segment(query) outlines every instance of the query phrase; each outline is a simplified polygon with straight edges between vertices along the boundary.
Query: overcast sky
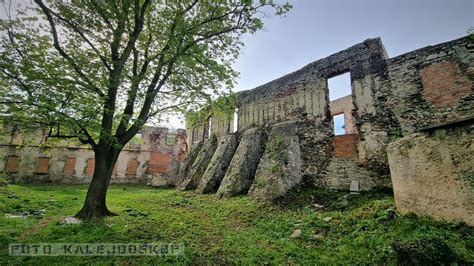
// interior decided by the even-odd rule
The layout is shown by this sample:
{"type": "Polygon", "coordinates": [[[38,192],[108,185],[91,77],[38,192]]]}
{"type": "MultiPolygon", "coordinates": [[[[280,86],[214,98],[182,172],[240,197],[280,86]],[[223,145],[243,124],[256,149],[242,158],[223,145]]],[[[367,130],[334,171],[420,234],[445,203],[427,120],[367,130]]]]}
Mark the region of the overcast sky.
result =
{"type": "MultiPolygon", "coordinates": [[[[244,40],[245,46],[234,68],[241,73],[235,88],[236,91],[250,89],[292,72],[312,62],[347,48],[368,38],[381,37],[389,56],[393,57],[423,47],[455,39],[467,35],[467,31],[470,27],[474,27],[474,0],[289,0],[294,7],[285,17],[271,17],[264,19],[265,29],[253,35],[245,36],[244,40]]],[[[176,127],[184,127],[175,117],[171,122],[164,125],[176,127]]]]}
{"type": "Polygon", "coordinates": [[[380,37],[390,57],[396,56],[416,49],[465,36],[469,28],[474,26],[474,1],[470,0],[296,0],[290,1],[294,8],[284,17],[274,17],[265,20],[265,30],[244,38],[245,46],[235,67],[241,74],[236,90],[250,89],[296,70],[311,62],[323,58],[369,38],[380,37]]]}
{"type": "MultiPolygon", "coordinates": [[[[469,28],[474,27],[474,0],[292,0],[293,9],[283,17],[272,17],[264,19],[265,29],[253,35],[249,35],[244,38],[245,46],[240,57],[234,67],[241,73],[234,90],[237,91],[251,89],[299,69],[307,64],[347,48],[368,38],[380,37],[390,58],[416,49],[466,36],[469,28]]],[[[173,119],[172,127],[182,126],[177,119],[173,119]]]]}

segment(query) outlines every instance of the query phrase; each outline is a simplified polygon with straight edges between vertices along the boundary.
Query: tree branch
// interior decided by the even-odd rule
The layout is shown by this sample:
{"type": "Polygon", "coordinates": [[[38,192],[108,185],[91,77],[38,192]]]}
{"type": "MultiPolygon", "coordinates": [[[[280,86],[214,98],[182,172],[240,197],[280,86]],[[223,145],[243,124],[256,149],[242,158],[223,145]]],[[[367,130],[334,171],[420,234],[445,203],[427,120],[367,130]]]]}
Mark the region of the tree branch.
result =
{"type": "Polygon", "coordinates": [[[85,35],[78,27],[77,25],[61,16],[55,12],[51,10],[50,9],[51,14],[52,14],[60,20],[64,22],[68,25],[87,43],[100,59],[109,72],[110,71],[112,70],[105,57],[100,52],[85,35]]]}
{"type": "Polygon", "coordinates": [[[85,80],[87,84],[89,84],[90,88],[101,97],[105,96],[101,90],[93,84],[93,83],[82,71],[79,66],[75,63],[74,59],[65,52],[60,45],[56,28],[55,23],[50,12],[49,8],[45,6],[42,0],[33,0],[41,9],[47,18],[50,25],[51,30],[53,39],[53,45],[63,58],[65,58],[68,62],[78,74],[79,76],[85,80]]]}

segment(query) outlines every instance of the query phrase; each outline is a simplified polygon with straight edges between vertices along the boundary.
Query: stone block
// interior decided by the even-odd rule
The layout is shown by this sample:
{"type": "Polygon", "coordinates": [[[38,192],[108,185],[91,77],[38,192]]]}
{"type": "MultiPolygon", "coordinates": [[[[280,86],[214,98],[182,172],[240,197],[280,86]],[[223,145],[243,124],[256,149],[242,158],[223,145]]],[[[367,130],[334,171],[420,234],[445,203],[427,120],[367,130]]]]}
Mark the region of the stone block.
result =
{"type": "Polygon", "coordinates": [[[203,145],[203,144],[202,140],[201,142],[194,143],[190,150],[188,154],[188,155],[184,161],[180,166],[178,171],[177,176],[176,186],[180,186],[180,185],[188,175],[189,171],[198,155],[203,145]]]}
{"type": "Polygon", "coordinates": [[[263,201],[272,201],[283,196],[291,189],[299,185],[302,180],[301,170],[302,164],[299,139],[296,132],[297,126],[295,122],[286,122],[274,125],[270,134],[269,139],[265,147],[265,151],[258,166],[254,180],[248,194],[250,196],[263,201]]]}
{"type": "Polygon", "coordinates": [[[350,192],[359,192],[359,181],[357,180],[352,180],[350,186],[350,192]]]}
{"type": "Polygon", "coordinates": [[[205,140],[202,147],[199,151],[197,156],[189,170],[187,175],[179,185],[178,188],[180,190],[188,190],[195,189],[199,183],[199,182],[203,175],[206,170],[209,163],[212,158],[215,151],[217,147],[217,140],[215,137],[211,137],[211,139],[205,140]]]}
{"type": "Polygon", "coordinates": [[[225,175],[234,154],[235,150],[237,146],[237,134],[228,134],[230,135],[223,136],[219,143],[217,148],[205,172],[200,180],[195,192],[202,194],[207,193],[211,193],[217,191],[220,184],[225,175]]]}
{"type": "Polygon", "coordinates": [[[413,213],[423,216],[429,216],[439,220],[445,220],[466,223],[474,227],[474,124],[464,128],[439,129],[431,133],[417,133],[406,136],[389,144],[387,151],[394,192],[396,207],[401,214],[413,213]]]}
{"type": "Polygon", "coordinates": [[[264,136],[262,130],[257,128],[253,128],[244,132],[226,174],[223,179],[217,193],[220,197],[225,196],[232,196],[240,194],[246,194],[251,187],[264,147],[264,136]]]}

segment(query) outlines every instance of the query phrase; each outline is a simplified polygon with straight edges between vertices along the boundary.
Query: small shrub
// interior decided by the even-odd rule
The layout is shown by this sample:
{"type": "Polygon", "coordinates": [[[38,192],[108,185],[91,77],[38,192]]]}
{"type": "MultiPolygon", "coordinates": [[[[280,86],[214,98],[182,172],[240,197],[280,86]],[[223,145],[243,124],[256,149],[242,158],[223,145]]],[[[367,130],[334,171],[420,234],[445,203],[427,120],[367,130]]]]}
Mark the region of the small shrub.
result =
{"type": "Polygon", "coordinates": [[[391,242],[391,246],[395,252],[397,264],[400,265],[428,265],[435,264],[437,265],[446,263],[448,264],[457,261],[457,257],[448,245],[443,240],[429,236],[423,236],[415,239],[403,240],[397,239],[391,242]]]}
{"type": "Polygon", "coordinates": [[[272,174],[276,173],[278,169],[278,165],[274,162],[272,162],[270,166],[270,170],[272,174]]]}
{"type": "Polygon", "coordinates": [[[2,173],[0,173],[0,187],[3,187],[8,185],[7,178],[6,180],[6,175],[2,173]]]}
{"type": "Polygon", "coordinates": [[[394,129],[389,132],[390,143],[391,142],[392,142],[402,137],[402,134],[400,129],[394,129]]]}
{"type": "Polygon", "coordinates": [[[257,188],[263,188],[265,185],[265,178],[261,177],[256,179],[256,184],[257,188]]]}

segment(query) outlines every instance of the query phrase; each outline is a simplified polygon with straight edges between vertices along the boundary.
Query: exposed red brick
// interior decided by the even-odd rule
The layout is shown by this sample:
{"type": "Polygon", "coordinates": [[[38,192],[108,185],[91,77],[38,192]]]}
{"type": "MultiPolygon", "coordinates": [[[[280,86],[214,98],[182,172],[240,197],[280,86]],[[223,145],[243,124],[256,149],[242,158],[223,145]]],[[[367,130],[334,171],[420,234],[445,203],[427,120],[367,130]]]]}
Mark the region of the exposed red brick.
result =
{"type": "Polygon", "coordinates": [[[445,107],[456,106],[460,99],[470,94],[471,90],[471,83],[468,78],[462,76],[461,72],[457,63],[455,62],[443,62],[441,63],[433,64],[421,70],[421,75],[423,83],[423,94],[424,98],[432,103],[437,107],[441,108],[445,107]]]}
{"type": "Polygon", "coordinates": [[[37,162],[35,173],[43,174],[47,174],[49,169],[49,165],[50,159],[49,157],[38,157],[37,162]]]}
{"type": "Polygon", "coordinates": [[[132,159],[128,161],[127,170],[127,176],[136,176],[137,171],[138,163],[137,159],[132,159]]]}
{"type": "Polygon", "coordinates": [[[357,135],[355,134],[348,134],[344,135],[339,135],[334,137],[333,140],[334,153],[335,157],[356,159],[357,157],[357,135]]]}
{"type": "Polygon", "coordinates": [[[68,176],[72,175],[74,174],[74,170],[76,161],[76,158],[74,157],[68,157],[65,163],[64,170],[64,174],[68,176]]]}
{"type": "Polygon", "coordinates": [[[18,166],[19,162],[19,157],[15,155],[11,155],[9,156],[8,156],[6,164],[6,172],[9,173],[16,173],[17,171],[18,166]]]}
{"type": "Polygon", "coordinates": [[[92,176],[94,172],[95,166],[95,159],[93,158],[91,158],[87,160],[87,164],[85,170],[85,174],[89,176],[92,176]]]}
{"type": "Polygon", "coordinates": [[[172,160],[172,156],[169,154],[165,154],[158,151],[154,151],[150,153],[150,159],[148,165],[147,172],[150,173],[167,173],[169,169],[172,160]]]}

